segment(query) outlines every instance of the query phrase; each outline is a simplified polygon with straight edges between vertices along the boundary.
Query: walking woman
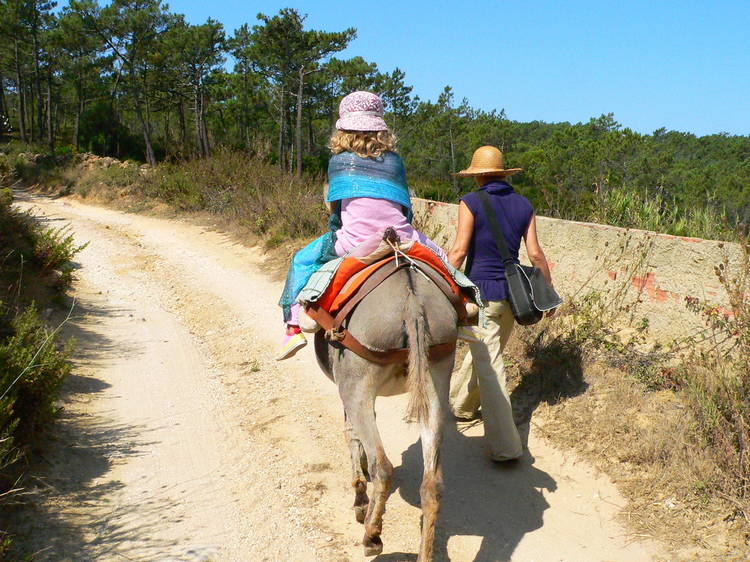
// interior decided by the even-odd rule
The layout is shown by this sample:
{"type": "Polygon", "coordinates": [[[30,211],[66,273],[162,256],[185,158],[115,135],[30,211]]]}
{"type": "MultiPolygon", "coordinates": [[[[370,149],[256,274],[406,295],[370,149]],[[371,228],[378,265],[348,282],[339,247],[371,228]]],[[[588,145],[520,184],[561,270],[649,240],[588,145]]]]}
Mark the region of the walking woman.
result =
{"type": "Polygon", "coordinates": [[[496,214],[511,255],[517,260],[521,241],[524,240],[528,256],[533,265],[540,269],[548,283],[553,285],[548,264],[537,237],[534,209],[528,199],[515,192],[507,179],[522,169],[517,168],[505,169],[502,151],[492,146],[482,146],[474,152],[470,167],[456,174],[461,177],[474,177],[479,190],[469,193],[460,200],[456,240],[448,254],[449,262],[458,269],[469,255],[471,264],[468,276],[479,288],[485,305],[486,324],[475,329],[476,338],[468,338],[470,350],[457,372],[452,376],[451,403],[455,416],[462,419],[474,419],[481,404],[485,435],[492,460],[502,462],[519,458],[523,453],[522,443],[514,422],[510,400],[507,390],[502,353],[514,326],[514,319],[507,299],[508,291],[503,263],[491,229],[485,216],[479,193],[482,189],[488,194],[493,210],[496,214]]]}

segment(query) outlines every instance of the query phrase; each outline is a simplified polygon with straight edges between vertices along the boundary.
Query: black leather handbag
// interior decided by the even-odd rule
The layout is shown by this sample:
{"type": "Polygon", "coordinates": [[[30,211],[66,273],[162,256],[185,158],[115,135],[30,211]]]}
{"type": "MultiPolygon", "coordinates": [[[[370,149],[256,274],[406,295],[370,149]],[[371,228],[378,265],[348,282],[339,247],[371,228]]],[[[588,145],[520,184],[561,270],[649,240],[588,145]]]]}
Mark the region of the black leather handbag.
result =
{"type": "MultiPolygon", "coordinates": [[[[508,298],[512,312],[517,323],[523,325],[530,325],[538,322],[542,319],[544,312],[556,308],[562,304],[562,300],[553,288],[546,281],[541,271],[536,267],[522,265],[511,256],[499,222],[486,191],[480,190],[479,195],[488,224],[492,232],[503,262],[509,291],[508,298]]],[[[465,273],[469,275],[472,260],[471,256],[465,273]]]]}

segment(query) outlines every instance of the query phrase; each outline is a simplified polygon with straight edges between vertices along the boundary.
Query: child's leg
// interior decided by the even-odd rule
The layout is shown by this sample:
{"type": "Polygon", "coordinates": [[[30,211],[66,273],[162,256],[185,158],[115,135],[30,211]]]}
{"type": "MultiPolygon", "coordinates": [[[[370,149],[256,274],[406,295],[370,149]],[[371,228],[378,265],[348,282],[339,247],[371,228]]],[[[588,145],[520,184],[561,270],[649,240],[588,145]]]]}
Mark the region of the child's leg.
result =
{"type": "Polygon", "coordinates": [[[301,306],[300,304],[295,302],[291,307],[291,314],[289,320],[286,325],[290,326],[299,327],[299,313],[301,306]]]}

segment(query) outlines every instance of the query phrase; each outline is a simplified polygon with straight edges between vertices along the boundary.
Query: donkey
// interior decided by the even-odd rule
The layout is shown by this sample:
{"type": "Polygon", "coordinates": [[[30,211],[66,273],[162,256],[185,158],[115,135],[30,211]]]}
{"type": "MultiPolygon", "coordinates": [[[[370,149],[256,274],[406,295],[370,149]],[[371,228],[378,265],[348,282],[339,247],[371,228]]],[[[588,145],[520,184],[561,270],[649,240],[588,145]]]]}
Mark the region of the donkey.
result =
{"type": "Polygon", "coordinates": [[[345,414],[345,435],[351,455],[353,478],[355,518],[365,527],[363,542],[365,556],[373,556],[382,552],[382,519],[392,479],[393,467],[385,453],[376,423],[374,406],[376,397],[410,392],[406,418],[420,423],[424,465],[421,493],[422,520],[421,539],[418,561],[432,561],[435,530],[442,492],[442,474],[439,454],[444,418],[448,409],[449,384],[456,350],[436,361],[429,360],[428,349],[432,344],[455,343],[457,336],[457,312],[441,289],[417,271],[405,267],[397,271],[369,293],[355,308],[348,320],[347,330],[364,345],[374,350],[387,350],[409,346],[408,363],[384,365],[371,362],[342,346],[328,343],[320,330],[315,337],[316,355],[322,370],[338,387],[345,414]],[[367,475],[373,483],[372,497],[367,498],[367,475]]]}

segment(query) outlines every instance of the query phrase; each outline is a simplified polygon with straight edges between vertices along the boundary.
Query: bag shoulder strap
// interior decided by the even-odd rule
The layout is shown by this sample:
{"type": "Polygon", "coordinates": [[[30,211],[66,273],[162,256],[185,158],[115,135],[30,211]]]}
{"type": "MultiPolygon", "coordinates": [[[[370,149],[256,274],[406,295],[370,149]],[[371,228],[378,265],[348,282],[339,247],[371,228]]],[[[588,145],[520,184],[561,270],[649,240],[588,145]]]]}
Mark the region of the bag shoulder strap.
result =
{"type": "Polygon", "coordinates": [[[483,207],[484,213],[494,237],[498,249],[501,255],[502,260],[504,264],[515,263],[514,259],[510,253],[498,219],[493,209],[488,195],[485,190],[480,190],[478,194],[483,207]]]}

